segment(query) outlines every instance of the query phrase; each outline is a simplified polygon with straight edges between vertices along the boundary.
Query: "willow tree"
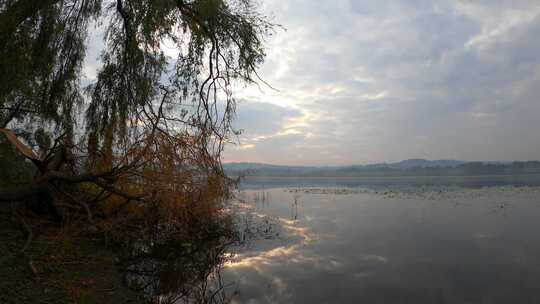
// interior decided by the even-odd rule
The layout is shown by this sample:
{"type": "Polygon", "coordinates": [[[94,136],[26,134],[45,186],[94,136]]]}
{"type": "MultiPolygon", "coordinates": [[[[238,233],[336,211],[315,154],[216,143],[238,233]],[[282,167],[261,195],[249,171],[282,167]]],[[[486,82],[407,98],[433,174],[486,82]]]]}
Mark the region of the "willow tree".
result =
{"type": "Polygon", "coordinates": [[[15,201],[38,196],[54,210],[57,200],[86,211],[91,221],[93,206],[112,197],[123,202],[141,205],[145,203],[175,203],[179,200],[195,202],[207,195],[218,196],[226,190],[220,163],[220,154],[234,132],[231,125],[235,107],[233,89],[239,84],[251,83],[258,79],[256,70],[264,60],[263,40],[272,27],[258,11],[252,0],[39,0],[0,0],[0,129],[6,136],[36,167],[36,177],[24,184],[13,187],[0,186],[0,201],[15,201]],[[84,79],[85,61],[89,41],[95,41],[97,36],[103,38],[96,78],[90,80],[84,79]],[[164,48],[175,48],[174,56],[164,53],[164,48]]]}

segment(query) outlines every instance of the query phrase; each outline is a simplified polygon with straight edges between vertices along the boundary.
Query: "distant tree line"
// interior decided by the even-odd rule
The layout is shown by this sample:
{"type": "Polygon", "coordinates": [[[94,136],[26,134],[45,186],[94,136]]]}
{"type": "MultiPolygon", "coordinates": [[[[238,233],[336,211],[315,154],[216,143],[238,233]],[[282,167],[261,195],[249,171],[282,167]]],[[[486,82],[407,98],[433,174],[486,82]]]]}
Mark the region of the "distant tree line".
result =
{"type": "Polygon", "coordinates": [[[486,175],[504,175],[527,174],[540,174],[540,161],[516,161],[511,163],[497,163],[469,162],[453,166],[438,166],[428,167],[418,166],[407,168],[397,168],[383,165],[377,166],[360,166],[338,167],[300,167],[274,166],[261,168],[235,169],[226,167],[226,171],[229,175],[236,176],[287,176],[310,177],[334,177],[389,176],[463,176],[486,175]]]}

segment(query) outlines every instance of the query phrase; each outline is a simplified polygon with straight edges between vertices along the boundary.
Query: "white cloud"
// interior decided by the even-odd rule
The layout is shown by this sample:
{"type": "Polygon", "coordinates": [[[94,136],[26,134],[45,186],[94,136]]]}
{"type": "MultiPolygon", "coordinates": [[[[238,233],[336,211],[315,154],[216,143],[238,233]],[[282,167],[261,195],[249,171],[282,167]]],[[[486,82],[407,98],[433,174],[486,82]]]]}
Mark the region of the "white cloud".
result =
{"type": "MultiPolygon", "coordinates": [[[[262,85],[239,89],[239,98],[237,127],[245,130],[239,147],[226,149],[226,160],[298,164],[342,164],[391,161],[415,157],[503,160],[540,158],[540,132],[530,131],[538,129],[540,64],[540,2],[536,0],[409,0],[347,0],[325,1],[299,0],[266,0],[261,3],[264,13],[273,17],[273,22],[283,25],[287,31],[278,30],[268,42],[268,57],[259,74],[279,92],[262,85]]],[[[92,61],[83,70],[92,78],[92,61]]]]}

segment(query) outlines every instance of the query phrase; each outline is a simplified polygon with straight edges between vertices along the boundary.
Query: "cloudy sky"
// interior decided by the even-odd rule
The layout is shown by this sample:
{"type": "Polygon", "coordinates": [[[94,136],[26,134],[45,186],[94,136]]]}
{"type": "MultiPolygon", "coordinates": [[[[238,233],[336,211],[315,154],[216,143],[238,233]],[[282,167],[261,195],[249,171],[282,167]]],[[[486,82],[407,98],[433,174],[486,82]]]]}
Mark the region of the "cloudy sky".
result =
{"type": "Polygon", "coordinates": [[[268,42],[268,58],[260,73],[266,81],[279,90],[246,88],[239,93],[236,127],[244,130],[239,145],[227,147],[225,161],[244,161],[280,164],[324,165],[359,164],[415,158],[481,160],[517,160],[540,159],[540,14],[540,0],[488,0],[260,0],[263,12],[285,27],[286,31],[279,30],[268,42]]]}

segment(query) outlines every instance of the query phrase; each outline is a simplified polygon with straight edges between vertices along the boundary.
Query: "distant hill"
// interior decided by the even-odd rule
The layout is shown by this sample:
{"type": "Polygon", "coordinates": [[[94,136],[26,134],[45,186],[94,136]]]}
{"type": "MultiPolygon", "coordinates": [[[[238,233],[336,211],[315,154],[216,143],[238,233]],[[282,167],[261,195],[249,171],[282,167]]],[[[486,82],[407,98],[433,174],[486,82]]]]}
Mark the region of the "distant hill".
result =
{"type": "Polygon", "coordinates": [[[437,160],[415,159],[406,159],[408,160],[403,160],[399,162],[391,163],[384,163],[355,166],[350,167],[363,168],[384,168],[405,169],[417,167],[426,167],[424,168],[433,167],[454,167],[466,163],[465,161],[455,160],[437,160]]]}
{"type": "Polygon", "coordinates": [[[275,165],[259,163],[225,163],[223,166],[226,173],[232,176],[308,176],[312,177],[351,176],[421,176],[475,175],[522,174],[540,174],[540,162],[536,161],[520,162],[469,162],[457,160],[441,160],[409,159],[393,163],[384,163],[364,165],[336,166],[319,167],[315,166],[293,166],[275,165]]]}
{"type": "Polygon", "coordinates": [[[289,166],[274,165],[261,163],[239,162],[241,163],[226,163],[224,164],[224,168],[228,170],[241,170],[258,169],[279,168],[287,168],[285,167],[293,168],[289,166]]]}
{"type": "Polygon", "coordinates": [[[292,169],[299,170],[325,170],[351,168],[364,168],[368,169],[373,168],[387,168],[404,169],[416,167],[450,167],[460,165],[467,162],[456,160],[437,160],[415,159],[410,159],[392,163],[382,163],[363,165],[339,166],[292,166],[245,162],[231,163],[225,163],[224,166],[225,170],[230,170],[234,171],[239,170],[263,170],[267,169],[274,170],[288,170],[292,169]]]}
{"type": "Polygon", "coordinates": [[[395,168],[404,169],[418,167],[454,167],[465,163],[465,161],[453,160],[436,160],[416,159],[407,159],[409,160],[404,160],[396,163],[390,164],[390,167],[395,168]]]}

